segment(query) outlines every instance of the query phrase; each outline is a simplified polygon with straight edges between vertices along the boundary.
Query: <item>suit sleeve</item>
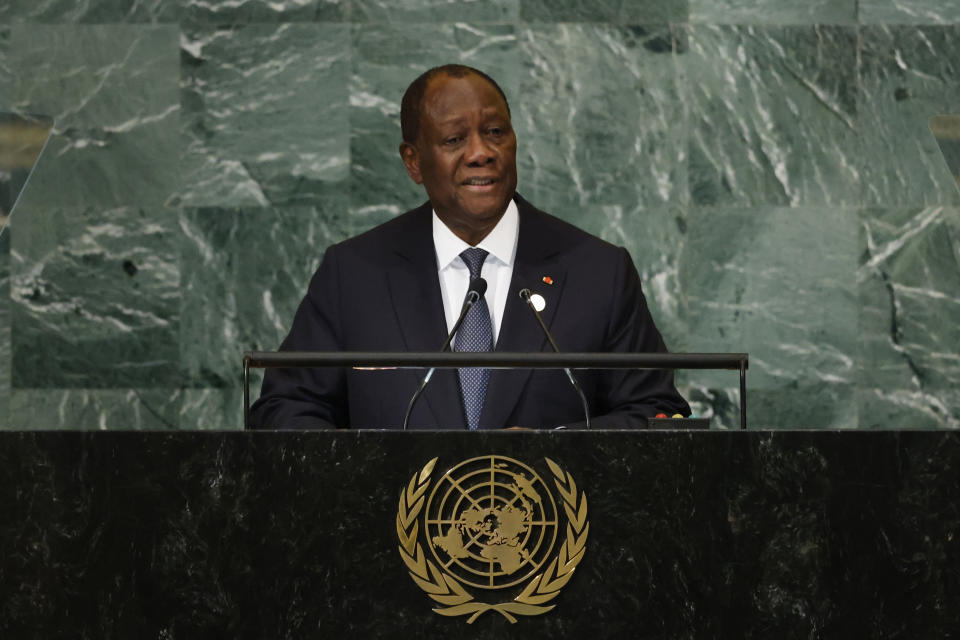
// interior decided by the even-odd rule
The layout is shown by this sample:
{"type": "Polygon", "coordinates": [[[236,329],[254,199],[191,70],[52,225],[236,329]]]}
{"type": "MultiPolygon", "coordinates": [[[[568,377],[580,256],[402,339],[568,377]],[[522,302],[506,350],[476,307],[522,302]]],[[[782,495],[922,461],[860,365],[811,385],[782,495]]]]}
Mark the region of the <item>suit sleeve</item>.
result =
{"type": "MultiPolygon", "coordinates": [[[[690,407],[675,387],[673,370],[605,370],[599,377],[594,406],[596,416],[591,423],[594,428],[646,428],[648,419],[661,412],[670,415],[678,413],[689,417],[690,407]]],[[[620,257],[613,288],[614,293],[604,340],[604,350],[608,352],[635,353],[667,352],[667,348],[651,316],[641,285],[639,275],[628,252],[620,247],[620,257]]]]}
{"type": "MultiPolygon", "coordinates": [[[[318,429],[346,426],[348,418],[345,376],[342,369],[335,367],[316,368],[272,368],[266,370],[260,397],[251,409],[251,424],[255,428],[311,428],[318,429]]],[[[280,351],[341,351],[341,293],[337,246],[328,248],[319,268],[312,278],[306,295],[301,302],[295,315],[291,330],[280,346],[280,351]]]]}

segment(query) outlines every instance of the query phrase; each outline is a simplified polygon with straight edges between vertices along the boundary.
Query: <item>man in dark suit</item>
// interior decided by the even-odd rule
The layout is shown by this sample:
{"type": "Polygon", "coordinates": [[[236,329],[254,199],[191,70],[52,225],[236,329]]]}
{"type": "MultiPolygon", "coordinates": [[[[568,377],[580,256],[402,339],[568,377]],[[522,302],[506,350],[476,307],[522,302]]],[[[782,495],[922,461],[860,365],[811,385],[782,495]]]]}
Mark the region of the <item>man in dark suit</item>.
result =
{"type": "MultiPolygon", "coordinates": [[[[437,351],[456,320],[469,285],[481,277],[489,284],[485,296],[471,309],[454,343],[457,350],[535,351],[551,349],[534,316],[518,292],[527,287],[540,297],[543,318],[562,350],[572,352],[666,352],[648,309],[629,253],[540,211],[516,194],[516,142],[506,98],[497,83],[477,69],[448,64],[426,72],[411,84],[403,98],[401,113],[403,139],[399,153],[412,180],[424,186],[430,201],[368,232],[328,248],[280,349],[323,351],[437,351]]],[[[410,427],[442,429],[577,426],[584,420],[582,403],[562,371],[490,370],[438,370],[411,415],[410,427]]],[[[268,369],[260,397],[252,410],[251,423],[259,427],[323,428],[327,427],[398,428],[423,373],[411,370],[268,369]]],[[[657,413],[689,415],[689,406],[674,388],[672,371],[577,371],[589,404],[594,428],[638,428],[657,413]]]]}

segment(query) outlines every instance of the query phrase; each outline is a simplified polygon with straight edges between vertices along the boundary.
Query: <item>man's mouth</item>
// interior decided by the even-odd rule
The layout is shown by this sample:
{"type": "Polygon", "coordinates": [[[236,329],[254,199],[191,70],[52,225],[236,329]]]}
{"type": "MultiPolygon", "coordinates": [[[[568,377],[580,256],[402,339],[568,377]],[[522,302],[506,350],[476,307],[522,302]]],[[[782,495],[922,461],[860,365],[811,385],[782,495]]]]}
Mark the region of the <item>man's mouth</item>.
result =
{"type": "Polygon", "coordinates": [[[495,181],[493,178],[480,177],[476,177],[465,180],[462,184],[466,186],[470,186],[481,187],[493,185],[495,181]]]}

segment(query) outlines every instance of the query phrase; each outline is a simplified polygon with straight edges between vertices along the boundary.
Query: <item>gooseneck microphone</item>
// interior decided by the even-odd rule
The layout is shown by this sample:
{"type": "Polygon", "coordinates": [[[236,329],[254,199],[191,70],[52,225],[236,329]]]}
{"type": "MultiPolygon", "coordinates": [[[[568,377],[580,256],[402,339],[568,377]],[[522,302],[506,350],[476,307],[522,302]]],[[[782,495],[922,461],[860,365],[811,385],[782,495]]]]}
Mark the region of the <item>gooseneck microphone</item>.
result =
{"type": "MultiPolygon", "coordinates": [[[[528,288],[522,288],[519,293],[520,297],[525,301],[535,316],[541,328],[553,349],[557,354],[560,350],[544,322],[532,298],[532,293],[528,288]]],[[[585,395],[581,386],[574,376],[569,368],[564,368],[567,377],[581,399],[584,411],[586,428],[590,430],[591,426],[588,404],[585,395]]]]}
{"type": "MultiPolygon", "coordinates": [[[[470,308],[484,296],[487,288],[487,282],[482,278],[478,278],[471,281],[459,316],[440,349],[441,353],[447,351],[451,342],[462,324],[470,308]]],[[[403,431],[407,430],[409,419],[416,402],[426,387],[436,368],[430,368],[422,380],[419,386],[409,401],[403,423],[403,431]]]]}

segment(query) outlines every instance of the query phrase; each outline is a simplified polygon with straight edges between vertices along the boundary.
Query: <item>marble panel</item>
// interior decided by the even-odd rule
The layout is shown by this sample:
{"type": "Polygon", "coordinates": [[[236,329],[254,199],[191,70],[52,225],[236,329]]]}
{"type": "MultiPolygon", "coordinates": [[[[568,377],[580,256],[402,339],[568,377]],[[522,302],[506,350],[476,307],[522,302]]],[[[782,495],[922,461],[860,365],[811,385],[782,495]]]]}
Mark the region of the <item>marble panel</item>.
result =
{"type": "MultiPolygon", "coordinates": [[[[8,53],[10,32],[8,28],[0,27],[0,113],[9,112],[11,105],[12,75],[10,70],[8,53]]],[[[13,181],[11,172],[0,169],[0,234],[2,234],[6,220],[8,207],[13,198],[11,185],[13,181]]]]}
{"type": "Polygon", "coordinates": [[[960,385],[960,326],[955,319],[960,317],[960,209],[932,207],[928,208],[868,209],[861,213],[860,264],[857,274],[859,306],[858,347],[858,382],[863,391],[857,396],[864,419],[870,423],[896,427],[919,426],[960,426],[960,406],[956,392],[960,385]]]}
{"type": "MultiPolygon", "coordinates": [[[[748,430],[773,429],[801,430],[830,428],[835,429],[853,429],[858,427],[858,410],[860,406],[856,400],[859,390],[855,384],[825,381],[793,385],[783,389],[756,389],[752,383],[752,375],[748,370],[747,379],[747,426],[748,430]]],[[[688,400],[694,415],[711,418],[710,429],[740,430],[740,409],[739,386],[708,386],[695,383],[678,387],[688,400]]],[[[731,371],[723,373],[722,383],[738,385],[739,373],[731,371]]]]}
{"type": "Polygon", "coordinates": [[[179,110],[178,89],[177,27],[171,26],[122,26],[114,25],[74,26],[22,25],[11,30],[10,63],[13,73],[13,109],[18,112],[46,114],[55,118],[55,129],[43,158],[23,198],[36,205],[82,207],[91,205],[109,207],[126,205],[147,206],[163,204],[175,190],[179,179],[176,128],[179,110]]]}
{"type": "MultiPolygon", "coordinates": [[[[8,414],[10,386],[10,327],[9,274],[9,233],[6,229],[6,215],[0,210],[0,428],[8,424],[9,418],[8,414]]],[[[9,41],[9,29],[0,27],[0,112],[9,110],[12,85],[12,75],[10,71],[8,51],[9,41]]],[[[0,188],[9,191],[10,175],[0,173],[0,188]]],[[[0,192],[0,202],[9,200],[10,196],[0,192]]]]}
{"type": "Polygon", "coordinates": [[[646,24],[675,22],[685,22],[689,14],[689,0],[520,0],[520,11],[521,19],[527,22],[582,22],[595,23],[602,22],[624,24],[646,24]]]}
{"type": "Polygon", "coordinates": [[[866,205],[893,206],[917,206],[960,203],[960,195],[929,128],[930,116],[956,112],[960,99],[960,26],[938,27],[866,26],[861,28],[860,109],[864,160],[862,172],[863,199],[866,205]]]}
{"type": "Polygon", "coordinates": [[[12,71],[10,65],[9,49],[10,29],[5,27],[0,27],[0,111],[9,111],[11,107],[12,99],[11,100],[13,83],[12,71]]]}
{"type": "MultiPolygon", "coordinates": [[[[719,430],[733,430],[740,429],[739,398],[739,391],[737,387],[723,387],[715,386],[711,388],[698,384],[690,384],[687,379],[690,372],[677,372],[677,388],[688,402],[691,408],[691,417],[699,417],[710,418],[710,429],[719,430]]],[[[753,423],[748,414],[748,428],[755,427],[753,423]]],[[[748,400],[753,397],[750,389],[748,375],[748,400]]],[[[727,384],[736,384],[735,378],[731,377],[727,384]]]]}
{"type": "Polygon", "coordinates": [[[496,79],[510,100],[514,98],[518,73],[516,38],[510,25],[457,24],[362,25],[354,28],[352,46],[352,75],[350,85],[351,214],[356,231],[374,226],[426,201],[426,193],[407,176],[397,151],[401,141],[400,104],[404,91],[419,74],[434,66],[450,63],[463,63],[479,69],[496,79]]]}
{"type": "Polygon", "coordinates": [[[123,388],[101,389],[17,389],[12,392],[10,402],[10,422],[19,429],[44,430],[173,430],[178,429],[178,415],[182,392],[175,389],[133,389],[123,388]]]}
{"type": "Polygon", "coordinates": [[[184,22],[210,23],[220,25],[234,25],[252,23],[335,21],[343,20],[347,4],[345,0],[235,0],[228,2],[217,0],[179,0],[184,22]]]}
{"type": "Polygon", "coordinates": [[[149,23],[176,22],[179,15],[179,0],[5,0],[0,6],[0,22],[27,23],[100,24],[111,23],[149,23]]]}
{"type": "Polygon", "coordinates": [[[954,0],[859,0],[859,20],[861,24],[938,24],[943,25],[960,23],[960,5],[954,0]]]}
{"type": "Polygon", "coordinates": [[[781,0],[690,0],[690,23],[716,24],[809,25],[815,24],[852,25],[857,23],[857,7],[858,1],[862,8],[864,0],[809,0],[802,2],[785,2],[781,0]]]}
{"type": "Polygon", "coordinates": [[[687,195],[685,113],[681,92],[682,81],[676,59],[686,52],[685,32],[667,27],[619,27],[608,25],[562,24],[526,28],[518,33],[522,64],[513,122],[518,136],[519,190],[534,204],[576,224],[585,224],[602,207],[633,209],[683,203],[687,195]]]}
{"type": "Polygon", "coordinates": [[[898,389],[858,387],[856,394],[859,416],[859,425],[861,429],[873,428],[879,429],[960,429],[960,392],[953,390],[943,390],[929,391],[914,389],[898,389]]]}
{"type": "Polygon", "coordinates": [[[340,24],[258,24],[229,28],[186,26],[181,41],[182,130],[184,142],[182,161],[184,173],[179,202],[191,206],[259,206],[313,203],[344,189],[349,172],[347,94],[349,26],[340,24]]]}
{"type": "MultiPolygon", "coordinates": [[[[760,391],[770,392],[768,401],[748,403],[751,421],[765,427],[804,426],[838,427],[855,426],[853,387],[856,381],[856,269],[857,219],[855,210],[805,207],[785,208],[716,208],[694,208],[690,214],[688,242],[681,265],[681,287],[688,301],[689,350],[693,352],[747,352],[750,356],[748,383],[750,399],[760,391]]],[[[681,380],[707,398],[714,391],[735,387],[740,383],[735,372],[696,372],[687,372],[681,380]]],[[[720,404],[739,404],[735,396],[716,401],[720,404]]]]}
{"type": "Polygon", "coordinates": [[[698,26],[690,27],[690,52],[685,57],[690,90],[690,191],[694,203],[704,205],[740,204],[815,205],[855,205],[859,203],[860,146],[857,136],[856,71],[856,28],[850,27],[815,26],[791,27],[698,26]]]}
{"type": "Polygon", "coordinates": [[[400,22],[439,23],[466,22],[479,24],[488,23],[515,23],[518,17],[521,0],[407,0],[403,2],[397,2],[390,0],[350,0],[350,19],[355,22],[366,23],[396,23],[400,22]]]}
{"type": "Polygon", "coordinates": [[[275,350],[290,329],[295,310],[306,292],[309,280],[318,266],[326,247],[349,236],[346,197],[340,197],[315,207],[220,209],[188,209],[181,215],[180,224],[182,232],[181,263],[180,360],[183,384],[189,387],[241,389],[243,352],[249,350],[275,350]]]}
{"type": "MultiPolygon", "coordinates": [[[[243,399],[242,386],[229,389],[219,388],[186,389],[182,391],[182,401],[179,414],[179,429],[184,430],[243,430],[243,399]]],[[[251,389],[250,393],[251,403],[258,397],[263,373],[251,371],[251,389]]]]}
{"type": "Polygon", "coordinates": [[[687,350],[686,303],[680,283],[679,272],[681,256],[686,246],[687,219],[685,209],[673,206],[644,208],[610,204],[591,206],[588,214],[577,218],[576,223],[583,229],[629,251],[639,272],[644,293],[656,324],[670,350],[677,352],[687,350]]]}
{"type": "Polygon", "coordinates": [[[11,386],[11,380],[10,305],[9,295],[10,291],[10,233],[4,230],[0,235],[0,429],[9,424],[9,401],[11,386]]]}
{"type": "Polygon", "coordinates": [[[178,235],[175,211],[161,208],[120,208],[116,209],[23,207],[11,223],[12,376],[14,388],[41,388],[176,387],[179,382],[179,269],[177,261],[178,235]]]}

